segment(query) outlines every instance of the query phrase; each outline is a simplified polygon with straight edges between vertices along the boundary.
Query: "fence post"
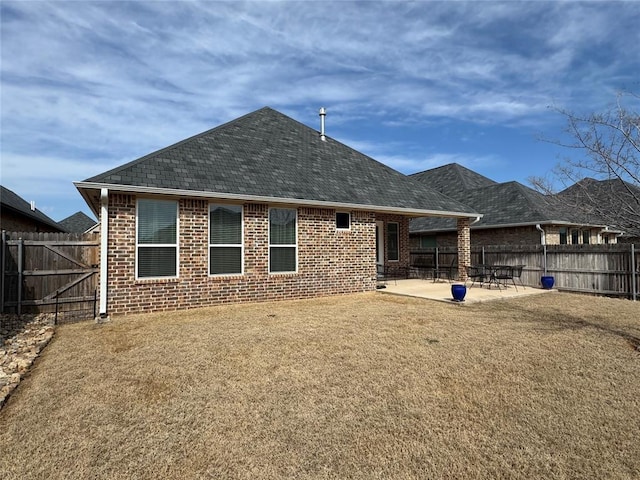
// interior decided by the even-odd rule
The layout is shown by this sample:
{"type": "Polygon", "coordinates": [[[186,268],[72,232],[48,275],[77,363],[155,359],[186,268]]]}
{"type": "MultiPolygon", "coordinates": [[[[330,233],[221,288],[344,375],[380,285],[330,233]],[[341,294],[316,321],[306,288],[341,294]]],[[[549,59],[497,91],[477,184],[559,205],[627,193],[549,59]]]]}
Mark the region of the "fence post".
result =
{"type": "Polygon", "coordinates": [[[635,246],[632,242],[631,247],[631,261],[632,293],[632,300],[635,301],[637,300],[637,280],[636,275],[635,252],[635,246]]]}
{"type": "Polygon", "coordinates": [[[23,254],[24,240],[20,236],[18,246],[18,283],[17,288],[18,292],[17,305],[17,313],[19,317],[21,315],[22,299],[22,293],[23,271],[23,254]]]}
{"type": "Polygon", "coordinates": [[[435,247],[435,269],[438,270],[439,268],[439,251],[438,247],[435,247]]]}
{"type": "Polygon", "coordinates": [[[481,264],[484,265],[486,264],[485,257],[485,248],[483,244],[481,252],[482,257],[481,260],[481,264]]]}

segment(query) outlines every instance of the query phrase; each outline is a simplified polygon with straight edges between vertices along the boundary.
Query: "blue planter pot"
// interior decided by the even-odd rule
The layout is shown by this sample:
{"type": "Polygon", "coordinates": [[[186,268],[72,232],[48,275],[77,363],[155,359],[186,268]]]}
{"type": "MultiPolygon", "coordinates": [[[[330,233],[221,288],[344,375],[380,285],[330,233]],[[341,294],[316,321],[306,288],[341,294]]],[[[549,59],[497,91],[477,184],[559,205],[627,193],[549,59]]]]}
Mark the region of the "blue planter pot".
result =
{"type": "Polygon", "coordinates": [[[552,276],[542,276],[541,279],[541,283],[543,288],[546,289],[552,289],[554,285],[554,277],[552,276]]]}
{"type": "Polygon", "coordinates": [[[460,302],[464,301],[464,299],[466,295],[467,289],[465,285],[459,284],[455,284],[451,286],[451,288],[452,296],[454,301],[460,302]]]}

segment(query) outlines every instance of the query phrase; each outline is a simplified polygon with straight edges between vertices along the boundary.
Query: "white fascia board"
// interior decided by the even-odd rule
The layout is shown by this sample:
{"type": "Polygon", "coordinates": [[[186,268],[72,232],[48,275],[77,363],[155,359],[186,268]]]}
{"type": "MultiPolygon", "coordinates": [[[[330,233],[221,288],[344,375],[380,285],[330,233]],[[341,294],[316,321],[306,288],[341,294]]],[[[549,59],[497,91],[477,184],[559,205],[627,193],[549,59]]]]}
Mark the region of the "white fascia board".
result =
{"type": "MultiPolygon", "coordinates": [[[[173,196],[225,200],[240,202],[248,202],[328,208],[370,211],[397,214],[416,217],[428,216],[433,217],[462,218],[473,218],[482,217],[482,214],[474,213],[430,210],[410,208],[346,203],[314,200],[274,197],[213,192],[138,186],[96,183],[92,182],[73,182],[80,191],[87,190],[100,190],[107,187],[110,192],[173,196]]],[[[83,194],[86,202],[87,197],[83,194]]]]}

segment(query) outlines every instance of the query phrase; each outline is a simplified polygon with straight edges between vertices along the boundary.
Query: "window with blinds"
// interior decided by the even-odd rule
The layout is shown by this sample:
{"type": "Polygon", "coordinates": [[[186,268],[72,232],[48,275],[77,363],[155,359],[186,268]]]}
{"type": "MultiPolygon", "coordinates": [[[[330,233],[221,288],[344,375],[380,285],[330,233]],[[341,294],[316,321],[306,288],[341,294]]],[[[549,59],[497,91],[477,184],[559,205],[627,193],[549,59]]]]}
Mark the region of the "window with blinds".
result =
{"type": "Polygon", "coordinates": [[[297,211],[294,209],[272,208],[269,212],[269,273],[297,272],[297,211]]]}
{"type": "Polygon", "coordinates": [[[215,275],[243,274],[243,214],[241,205],[233,205],[211,204],[209,211],[209,250],[210,254],[209,265],[209,275],[215,275]]]}
{"type": "Polygon", "coordinates": [[[137,278],[149,278],[176,277],[178,270],[178,202],[161,200],[139,199],[137,202],[136,269],[137,278]]]}

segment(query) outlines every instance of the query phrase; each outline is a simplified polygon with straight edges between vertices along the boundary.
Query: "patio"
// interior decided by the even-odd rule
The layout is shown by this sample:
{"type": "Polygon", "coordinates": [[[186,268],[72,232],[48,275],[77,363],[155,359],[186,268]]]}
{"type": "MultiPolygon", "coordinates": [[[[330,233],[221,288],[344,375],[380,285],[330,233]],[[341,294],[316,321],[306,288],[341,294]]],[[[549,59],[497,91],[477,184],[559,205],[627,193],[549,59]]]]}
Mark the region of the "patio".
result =
{"type": "MultiPolygon", "coordinates": [[[[452,298],[451,287],[454,284],[460,284],[463,282],[440,280],[435,282],[431,279],[400,279],[386,281],[386,287],[377,290],[382,293],[430,299],[450,303],[455,303],[452,298]]],[[[557,290],[547,290],[528,286],[524,288],[519,285],[517,289],[512,286],[502,287],[500,290],[494,286],[490,288],[476,284],[472,288],[468,288],[471,282],[467,282],[467,292],[464,300],[461,304],[482,302],[494,300],[502,300],[512,298],[555,292],[557,290]]]]}

